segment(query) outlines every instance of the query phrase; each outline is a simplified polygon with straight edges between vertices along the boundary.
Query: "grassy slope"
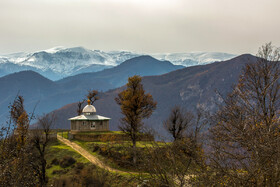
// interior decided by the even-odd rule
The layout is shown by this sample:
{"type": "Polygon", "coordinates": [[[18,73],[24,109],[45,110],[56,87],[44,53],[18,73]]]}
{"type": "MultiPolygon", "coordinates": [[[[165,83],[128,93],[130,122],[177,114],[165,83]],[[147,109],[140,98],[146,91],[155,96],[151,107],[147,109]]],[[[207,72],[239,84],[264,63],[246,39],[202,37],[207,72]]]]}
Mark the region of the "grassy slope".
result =
{"type": "Polygon", "coordinates": [[[111,160],[109,160],[96,152],[92,152],[92,145],[95,144],[102,144],[106,145],[108,143],[102,142],[89,142],[74,140],[75,144],[76,143],[86,150],[91,154],[95,156],[103,162],[107,164],[106,165],[110,166],[112,168],[117,169],[121,171],[128,171],[126,172],[130,171],[123,168],[120,167],[111,160]]]}
{"type": "MultiPolygon", "coordinates": [[[[87,159],[83,157],[71,148],[62,143],[58,141],[54,141],[52,142],[51,142],[48,148],[46,157],[47,163],[47,165],[51,165],[52,160],[56,158],[56,159],[60,160],[64,157],[66,156],[70,156],[74,158],[77,162],[80,162],[86,164],[90,164],[88,160],[87,159]]],[[[52,165],[51,167],[47,169],[47,174],[49,178],[58,177],[60,176],[57,174],[53,174],[53,171],[56,170],[60,170],[64,171],[68,169],[71,170],[71,166],[67,167],[68,168],[63,168],[58,165],[52,165]]]]}
{"type": "MultiPolygon", "coordinates": [[[[83,163],[85,167],[93,166],[92,165],[89,161],[74,150],[70,147],[64,144],[59,141],[51,141],[49,145],[47,151],[46,159],[47,161],[47,165],[51,165],[52,160],[56,158],[56,159],[60,160],[64,157],[66,156],[70,156],[74,158],[77,162],[73,165],[66,168],[63,168],[58,165],[53,165],[49,168],[47,170],[47,175],[49,178],[49,183],[50,185],[55,178],[68,177],[72,178],[73,175],[75,175],[75,170],[74,166],[79,162],[79,163],[83,163]],[[59,174],[53,174],[53,170],[54,172],[55,170],[63,172],[59,174]]],[[[134,178],[133,180],[133,176],[129,174],[120,176],[117,173],[115,174],[112,173],[112,178],[116,178],[115,184],[126,184],[126,181],[131,181],[127,183],[129,183],[136,184],[134,178]]],[[[100,173],[104,172],[104,170],[97,167],[97,171],[100,173]]],[[[134,186],[136,185],[132,185],[130,186],[134,186]]]]}
{"type": "MultiPolygon", "coordinates": [[[[82,147],[86,150],[91,154],[95,156],[99,159],[105,163],[109,166],[116,169],[127,172],[131,171],[132,172],[137,172],[137,169],[133,170],[129,170],[118,165],[112,160],[105,157],[99,154],[98,155],[98,151],[94,152],[92,151],[93,149],[93,145],[106,145],[110,144],[110,146],[115,147],[122,147],[122,150],[126,149],[126,147],[131,147],[132,145],[133,144],[129,141],[117,142],[88,142],[76,140],[72,140],[76,143],[82,147]]],[[[144,148],[147,147],[147,148],[156,146],[154,145],[155,142],[138,141],[136,145],[140,148],[144,148]]],[[[167,144],[165,143],[163,143],[157,142],[157,146],[163,146],[167,144]]]]}
{"type": "MultiPolygon", "coordinates": [[[[103,162],[105,163],[112,168],[127,172],[131,171],[133,172],[137,172],[137,170],[129,170],[125,168],[121,167],[117,164],[111,159],[109,159],[97,153],[99,152],[93,152],[92,149],[94,144],[97,145],[109,145],[115,147],[122,147],[125,149],[126,147],[130,147],[132,146],[132,142],[130,141],[122,141],[110,142],[112,141],[106,142],[89,142],[77,140],[71,140],[76,143],[86,150],[91,154],[95,156],[103,162]]],[[[166,143],[156,142],[156,146],[155,146],[154,141],[138,141],[136,145],[136,146],[140,148],[159,146],[163,146],[169,143],[166,143]]],[[[97,132],[79,132],[79,134],[92,134],[96,135],[103,134],[121,134],[124,132],[120,131],[99,131],[101,132],[95,131],[97,132]]],[[[68,134],[67,131],[57,133],[60,135],[64,137],[64,138],[68,138],[68,134]]]]}

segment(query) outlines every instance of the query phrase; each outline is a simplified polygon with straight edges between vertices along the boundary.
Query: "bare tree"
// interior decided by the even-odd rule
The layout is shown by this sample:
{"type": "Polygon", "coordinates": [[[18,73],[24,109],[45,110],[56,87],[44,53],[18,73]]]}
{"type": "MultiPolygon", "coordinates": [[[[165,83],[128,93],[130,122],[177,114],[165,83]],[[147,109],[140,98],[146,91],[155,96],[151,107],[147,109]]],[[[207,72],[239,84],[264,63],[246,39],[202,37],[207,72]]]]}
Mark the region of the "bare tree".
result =
{"type": "MultiPolygon", "coordinates": [[[[88,90],[88,93],[86,97],[87,97],[89,104],[93,105],[94,102],[98,100],[99,100],[98,93],[98,91],[96,90],[88,90]]],[[[77,114],[79,115],[83,114],[82,113],[83,108],[82,107],[85,102],[85,99],[82,99],[84,100],[78,102],[77,105],[77,114]]]]}
{"type": "Polygon", "coordinates": [[[207,170],[205,163],[205,157],[203,151],[202,132],[207,123],[207,120],[204,112],[200,109],[197,112],[197,114],[192,116],[192,121],[188,123],[188,128],[185,129],[185,132],[182,138],[178,139],[172,143],[168,143],[164,144],[155,142],[152,147],[147,147],[146,149],[148,153],[146,157],[144,157],[143,166],[145,171],[149,174],[150,178],[149,183],[150,186],[184,186],[191,185],[196,178],[202,171],[207,170]]]}
{"type": "Polygon", "coordinates": [[[98,100],[99,100],[98,93],[98,91],[96,90],[89,90],[87,96],[87,97],[90,101],[90,103],[92,106],[94,102],[98,100]]]}
{"type": "Polygon", "coordinates": [[[85,100],[81,100],[83,101],[79,101],[77,105],[77,114],[80,115],[82,114],[82,109],[83,111],[82,105],[84,104],[85,100]]]}
{"type": "Polygon", "coordinates": [[[184,133],[192,124],[193,116],[194,115],[190,112],[184,112],[182,108],[178,106],[176,106],[172,108],[169,118],[165,121],[164,122],[164,126],[167,131],[171,134],[174,140],[174,141],[183,139],[184,133]]]}
{"type": "Polygon", "coordinates": [[[40,186],[46,186],[48,181],[46,175],[46,165],[47,165],[45,157],[46,153],[46,149],[50,140],[51,130],[55,122],[55,115],[54,113],[50,113],[42,116],[38,118],[38,125],[36,129],[32,130],[32,135],[31,142],[36,149],[38,153],[33,156],[38,158],[36,159],[39,163],[33,162],[33,168],[35,171],[39,179],[40,186]]]}
{"type": "Polygon", "coordinates": [[[225,105],[220,108],[216,115],[216,123],[211,130],[212,140],[212,154],[210,158],[213,171],[212,179],[217,183],[236,186],[280,186],[280,136],[279,109],[280,99],[279,90],[280,86],[279,81],[280,74],[279,57],[279,50],[275,48],[269,43],[260,48],[258,55],[257,61],[247,64],[243,70],[243,72],[239,79],[238,83],[225,100],[225,105]]]}

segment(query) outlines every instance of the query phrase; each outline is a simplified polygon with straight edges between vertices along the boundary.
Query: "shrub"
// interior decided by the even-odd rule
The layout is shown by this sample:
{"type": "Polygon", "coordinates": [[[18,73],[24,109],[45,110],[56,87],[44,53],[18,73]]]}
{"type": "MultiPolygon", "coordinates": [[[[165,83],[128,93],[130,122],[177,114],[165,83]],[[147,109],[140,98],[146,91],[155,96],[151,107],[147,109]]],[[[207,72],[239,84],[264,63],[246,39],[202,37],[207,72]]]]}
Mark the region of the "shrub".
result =
{"type": "Polygon", "coordinates": [[[53,165],[47,164],[46,169],[50,169],[52,166],[53,165]]]}
{"type": "Polygon", "coordinates": [[[95,152],[100,150],[100,147],[98,145],[94,144],[92,144],[92,152],[95,152]]]}
{"type": "Polygon", "coordinates": [[[59,163],[59,165],[63,168],[69,167],[69,166],[73,165],[76,161],[73,157],[69,156],[67,156],[63,157],[63,158],[59,163]]]}
{"type": "Polygon", "coordinates": [[[96,187],[106,187],[113,186],[111,187],[117,186],[136,186],[135,183],[132,185],[131,181],[128,181],[126,177],[123,177],[119,175],[113,174],[110,173],[102,169],[100,169],[93,165],[87,166],[81,163],[76,163],[75,169],[77,169],[77,167],[83,166],[83,168],[77,173],[73,175],[73,174],[66,176],[62,176],[54,179],[50,186],[58,187],[65,186],[75,186],[96,187]]]}
{"type": "Polygon", "coordinates": [[[52,186],[57,187],[71,186],[72,183],[73,185],[73,183],[70,177],[62,177],[64,178],[55,179],[53,182],[52,186]]]}
{"type": "Polygon", "coordinates": [[[79,162],[76,163],[76,168],[80,170],[84,168],[84,164],[79,162]]]}
{"type": "Polygon", "coordinates": [[[56,175],[54,174],[56,174],[60,175],[65,174],[70,170],[67,169],[63,169],[65,170],[53,170],[52,174],[56,175]]]}
{"type": "Polygon", "coordinates": [[[79,162],[77,162],[75,166],[75,169],[74,170],[76,174],[79,174],[84,168],[84,164],[79,162]]]}
{"type": "Polygon", "coordinates": [[[59,165],[59,160],[56,158],[55,158],[51,161],[51,165],[59,165]]]}

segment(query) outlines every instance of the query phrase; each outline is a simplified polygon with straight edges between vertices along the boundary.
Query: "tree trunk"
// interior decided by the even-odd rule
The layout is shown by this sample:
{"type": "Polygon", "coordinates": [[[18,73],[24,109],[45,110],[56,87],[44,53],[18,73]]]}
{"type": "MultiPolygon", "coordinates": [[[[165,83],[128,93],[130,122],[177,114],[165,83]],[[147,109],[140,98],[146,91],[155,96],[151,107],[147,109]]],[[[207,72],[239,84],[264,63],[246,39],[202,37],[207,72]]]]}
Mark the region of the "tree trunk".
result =
{"type": "Polygon", "coordinates": [[[136,140],[135,139],[131,142],[133,142],[133,165],[135,166],[137,161],[137,157],[136,146],[136,140]]]}
{"type": "Polygon", "coordinates": [[[41,171],[39,173],[39,179],[40,185],[41,187],[45,187],[47,183],[46,174],[46,162],[44,158],[41,158],[41,171]]]}
{"type": "Polygon", "coordinates": [[[40,185],[45,186],[46,186],[47,183],[46,178],[46,161],[43,157],[42,164],[42,184],[40,185]]]}

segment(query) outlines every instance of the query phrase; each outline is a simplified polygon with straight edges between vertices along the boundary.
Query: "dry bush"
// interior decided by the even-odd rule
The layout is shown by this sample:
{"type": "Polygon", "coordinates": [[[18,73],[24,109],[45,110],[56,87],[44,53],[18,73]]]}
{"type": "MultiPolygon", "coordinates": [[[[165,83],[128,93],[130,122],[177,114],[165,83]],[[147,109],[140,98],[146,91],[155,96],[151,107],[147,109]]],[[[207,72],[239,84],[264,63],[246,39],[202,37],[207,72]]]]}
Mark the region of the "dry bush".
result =
{"type": "Polygon", "coordinates": [[[64,176],[54,180],[52,185],[56,187],[68,186],[79,187],[101,187],[122,186],[131,186],[131,181],[129,181],[125,178],[121,176],[115,174],[111,174],[111,173],[105,170],[100,169],[93,165],[89,166],[84,166],[83,164],[79,164],[79,167],[76,163],[75,172],[75,173],[68,177],[64,176]]]}
{"type": "Polygon", "coordinates": [[[76,163],[76,161],[73,157],[69,156],[64,156],[60,162],[59,161],[59,165],[63,168],[69,167],[70,166],[76,163]]]}
{"type": "Polygon", "coordinates": [[[205,162],[203,153],[201,145],[196,143],[189,139],[185,138],[185,139],[175,141],[174,143],[164,145],[155,143],[152,147],[147,148],[148,152],[145,157],[142,157],[142,170],[149,175],[148,179],[144,181],[147,186],[183,186],[190,185],[192,181],[191,180],[196,174],[202,170],[205,166],[204,162],[205,162]]]}
{"type": "Polygon", "coordinates": [[[51,165],[59,165],[59,160],[56,158],[55,158],[51,161],[51,165]]]}

